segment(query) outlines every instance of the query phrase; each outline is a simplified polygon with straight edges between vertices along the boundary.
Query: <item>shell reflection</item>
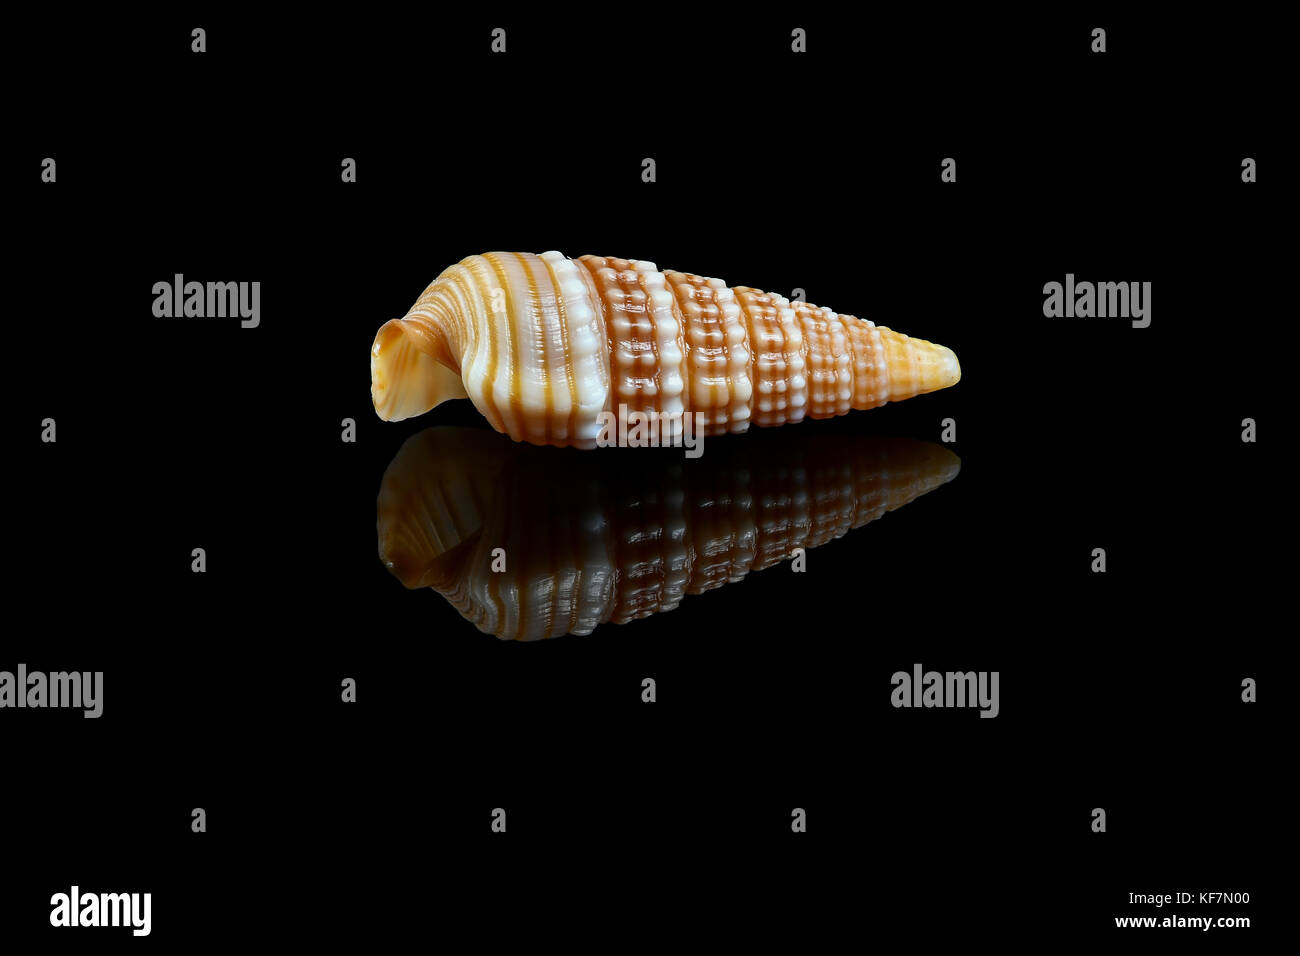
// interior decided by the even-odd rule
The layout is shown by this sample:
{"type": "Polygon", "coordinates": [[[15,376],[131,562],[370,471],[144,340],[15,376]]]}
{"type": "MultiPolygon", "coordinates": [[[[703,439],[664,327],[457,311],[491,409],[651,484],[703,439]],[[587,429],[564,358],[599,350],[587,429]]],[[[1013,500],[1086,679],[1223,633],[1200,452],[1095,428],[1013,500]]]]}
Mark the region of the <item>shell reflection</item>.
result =
{"type": "Polygon", "coordinates": [[[569,450],[520,444],[486,430],[438,427],[414,435],[402,446],[385,473],[378,501],[379,552],[386,566],[409,588],[433,587],[479,630],[503,638],[526,640],[590,632],[604,622],[621,623],[678,607],[685,595],[702,593],[789,558],[796,548],[810,549],[858,528],[951,480],[961,467],[958,457],[942,446],[915,440],[771,433],[758,440],[710,443],[701,459],[685,459],[680,449],[634,449],[593,456],[569,450]]]}

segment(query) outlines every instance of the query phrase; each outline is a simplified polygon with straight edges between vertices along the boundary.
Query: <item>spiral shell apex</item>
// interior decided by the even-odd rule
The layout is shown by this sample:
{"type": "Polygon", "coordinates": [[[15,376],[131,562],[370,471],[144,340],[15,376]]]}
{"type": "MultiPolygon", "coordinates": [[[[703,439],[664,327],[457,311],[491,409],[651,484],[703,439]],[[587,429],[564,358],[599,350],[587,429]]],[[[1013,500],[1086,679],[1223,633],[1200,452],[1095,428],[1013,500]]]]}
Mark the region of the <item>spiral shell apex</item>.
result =
{"type": "Polygon", "coordinates": [[[720,279],[658,269],[652,262],[592,256],[570,259],[552,250],[541,255],[501,252],[472,256],[442,272],[403,318],[386,322],[377,333],[371,353],[372,398],[379,417],[393,422],[423,414],[447,399],[467,397],[496,430],[534,444],[595,447],[606,412],[623,418],[632,412],[665,423],[665,438],[690,414],[707,436],[839,415],[949,387],[960,379],[959,361],[950,349],[853,317],[749,287],[730,288],[720,279]]]}

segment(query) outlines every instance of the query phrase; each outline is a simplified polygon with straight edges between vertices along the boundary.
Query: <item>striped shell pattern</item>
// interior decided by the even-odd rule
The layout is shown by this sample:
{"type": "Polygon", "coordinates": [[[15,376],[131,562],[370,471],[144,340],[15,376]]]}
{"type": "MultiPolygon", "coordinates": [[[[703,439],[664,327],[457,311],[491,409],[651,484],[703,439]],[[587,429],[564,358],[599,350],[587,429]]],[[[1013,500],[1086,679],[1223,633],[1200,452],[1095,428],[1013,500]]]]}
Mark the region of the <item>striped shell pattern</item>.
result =
{"type": "Polygon", "coordinates": [[[472,256],[442,272],[403,318],[385,322],[375,337],[371,358],[373,403],[380,418],[395,421],[423,414],[445,400],[467,397],[496,430],[530,443],[593,448],[602,430],[602,413],[654,415],[667,438],[678,433],[686,413],[708,436],[839,415],[947,387],[960,380],[959,361],[950,349],[808,303],[688,273],[658,270],[653,262],[591,256],[571,259],[553,251],[541,254],[499,253],[472,256]]]}

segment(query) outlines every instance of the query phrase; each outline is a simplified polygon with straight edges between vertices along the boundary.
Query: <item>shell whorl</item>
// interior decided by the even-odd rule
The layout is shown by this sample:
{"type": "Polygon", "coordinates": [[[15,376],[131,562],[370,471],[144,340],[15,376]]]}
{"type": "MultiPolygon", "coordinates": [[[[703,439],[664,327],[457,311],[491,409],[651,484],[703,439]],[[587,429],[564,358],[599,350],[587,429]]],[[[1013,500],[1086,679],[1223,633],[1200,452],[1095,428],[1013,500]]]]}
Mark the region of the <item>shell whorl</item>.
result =
{"type": "Polygon", "coordinates": [[[448,399],[467,396],[496,430],[529,443],[593,447],[601,431],[601,412],[655,414],[672,436],[684,414],[699,413],[704,435],[746,431],[751,423],[770,426],[841,415],[947,387],[960,379],[960,366],[951,350],[832,310],[743,286],[731,289],[722,280],[657,268],[653,262],[589,256],[571,260],[554,251],[543,253],[492,253],[470,257],[442,272],[405,316],[381,327],[371,352],[372,396],[378,416],[389,421],[413,417],[448,399]]]}

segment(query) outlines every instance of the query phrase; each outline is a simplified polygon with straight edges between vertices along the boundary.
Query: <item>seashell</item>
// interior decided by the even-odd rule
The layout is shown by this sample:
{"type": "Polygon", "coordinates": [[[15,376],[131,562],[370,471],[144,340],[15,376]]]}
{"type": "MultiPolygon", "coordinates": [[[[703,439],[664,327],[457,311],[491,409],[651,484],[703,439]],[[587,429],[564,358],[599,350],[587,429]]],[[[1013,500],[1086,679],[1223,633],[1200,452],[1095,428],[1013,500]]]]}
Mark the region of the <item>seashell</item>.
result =
{"type": "Polygon", "coordinates": [[[951,349],[898,333],[868,321],[744,286],[731,289],[718,279],[658,269],[653,262],[589,256],[573,260],[553,251],[541,254],[499,253],[472,256],[442,272],[403,318],[386,322],[378,331],[371,352],[372,400],[380,418],[394,422],[422,414],[446,400],[467,397],[495,429],[518,441],[593,448],[610,413],[622,419],[635,412],[659,422],[664,444],[679,435],[684,414],[707,435],[746,431],[751,423],[772,426],[840,415],[948,387],[960,379],[960,365],[951,349]]]}
{"type": "Polygon", "coordinates": [[[708,591],[789,558],[796,548],[811,549],[876,519],[951,480],[961,467],[958,457],[942,446],[913,440],[780,433],[762,436],[692,461],[670,452],[611,453],[592,457],[567,450],[520,445],[485,430],[443,427],[427,429],[407,439],[385,472],[377,504],[380,559],[407,588],[434,588],[479,630],[505,639],[528,640],[592,632],[600,623],[622,623],[677,608],[684,596],[708,591]]]}

